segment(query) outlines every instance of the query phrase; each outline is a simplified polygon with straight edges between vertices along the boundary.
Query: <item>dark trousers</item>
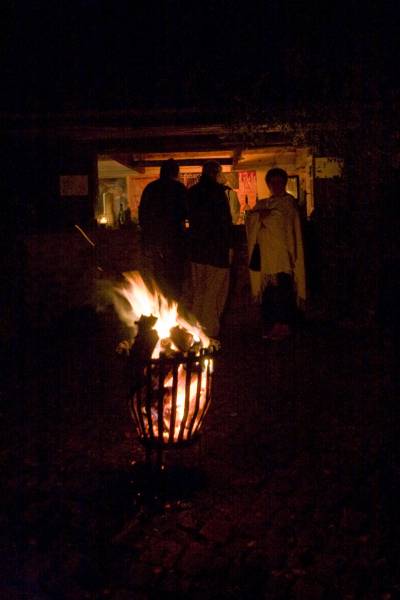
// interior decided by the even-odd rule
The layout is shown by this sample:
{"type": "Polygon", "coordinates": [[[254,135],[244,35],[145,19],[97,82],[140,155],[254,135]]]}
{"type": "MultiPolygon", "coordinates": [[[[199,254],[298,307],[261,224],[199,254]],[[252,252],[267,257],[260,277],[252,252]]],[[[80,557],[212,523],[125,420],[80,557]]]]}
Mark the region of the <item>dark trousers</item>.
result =
{"type": "Polygon", "coordinates": [[[261,306],[263,323],[266,328],[272,328],[275,323],[289,324],[292,328],[295,324],[297,308],[292,276],[286,273],[278,273],[276,277],[276,285],[271,283],[267,285],[263,293],[261,306]]]}
{"type": "Polygon", "coordinates": [[[171,247],[146,244],[143,249],[145,267],[146,271],[155,281],[164,295],[171,299],[179,300],[182,291],[185,263],[185,255],[184,248],[176,246],[171,247]]]}

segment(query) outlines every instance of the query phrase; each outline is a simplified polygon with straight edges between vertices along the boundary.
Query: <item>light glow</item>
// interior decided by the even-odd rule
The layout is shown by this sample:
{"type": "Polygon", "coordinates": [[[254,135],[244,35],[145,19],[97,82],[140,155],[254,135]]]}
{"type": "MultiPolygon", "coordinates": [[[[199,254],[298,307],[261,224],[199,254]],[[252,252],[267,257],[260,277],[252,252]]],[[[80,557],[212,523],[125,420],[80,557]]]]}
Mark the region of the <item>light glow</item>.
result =
{"type": "MultiPolygon", "coordinates": [[[[213,362],[211,358],[201,357],[201,349],[209,347],[210,341],[196,320],[191,323],[179,315],[177,301],[168,300],[153,283],[151,290],[146,284],[138,271],[124,273],[124,283],[115,288],[114,301],[119,316],[124,323],[137,331],[137,323],[142,316],[157,318],[152,328],[157,333],[158,339],[152,354],[152,359],[159,359],[162,352],[169,352],[173,356],[179,349],[171,338],[173,329],[178,327],[189,341],[190,351],[196,358],[192,372],[182,362],[175,373],[176,379],[175,417],[172,438],[174,442],[178,441],[181,427],[186,413],[186,418],[180,438],[186,440],[199,428],[207,402],[207,379],[213,371],[213,362]]],[[[172,369],[166,374],[162,388],[157,391],[158,377],[155,370],[153,377],[155,395],[163,394],[163,410],[162,419],[163,425],[162,438],[165,443],[171,440],[171,414],[173,409],[174,377],[172,369]]],[[[148,435],[151,427],[155,437],[161,438],[159,431],[158,408],[154,405],[149,413],[146,407],[142,406],[140,410],[142,414],[140,418],[136,408],[136,419],[143,422],[148,435]]],[[[156,368],[149,365],[147,369],[156,368]]]]}

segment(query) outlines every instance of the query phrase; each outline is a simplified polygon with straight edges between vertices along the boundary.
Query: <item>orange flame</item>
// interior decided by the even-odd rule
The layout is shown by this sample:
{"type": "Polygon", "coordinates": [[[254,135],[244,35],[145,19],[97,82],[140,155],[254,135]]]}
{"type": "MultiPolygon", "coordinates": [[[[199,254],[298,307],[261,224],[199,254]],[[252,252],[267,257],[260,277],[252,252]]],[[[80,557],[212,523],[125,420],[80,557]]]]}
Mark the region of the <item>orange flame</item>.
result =
{"type": "MultiPolygon", "coordinates": [[[[199,323],[193,319],[194,324],[190,323],[178,314],[178,305],[176,301],[167,299],[155,285],[153,285],[154,290],[149,289],[138,271],[123,273],[126,282],[124,286],[118,287],[116,290],[120,296],[126,300],[128,304],[120,302],[114,295],[114,302],[118,313],[121,319],[128,327],[135,328],[135,323],[139,320],[141,316],[154,316],[157,320],[153,328],[157,333],[159,340],[153,354],[152,358],[158,358],[161,348],[161,341],[169,338],[171,329],[178,326],[184,329],[192,335],[195,341],[199,341],[203,347],[208,347],[210,339],[206,336],[199,323]]],[[[172,345],[172,349],[177,349],[172,345]]]]}

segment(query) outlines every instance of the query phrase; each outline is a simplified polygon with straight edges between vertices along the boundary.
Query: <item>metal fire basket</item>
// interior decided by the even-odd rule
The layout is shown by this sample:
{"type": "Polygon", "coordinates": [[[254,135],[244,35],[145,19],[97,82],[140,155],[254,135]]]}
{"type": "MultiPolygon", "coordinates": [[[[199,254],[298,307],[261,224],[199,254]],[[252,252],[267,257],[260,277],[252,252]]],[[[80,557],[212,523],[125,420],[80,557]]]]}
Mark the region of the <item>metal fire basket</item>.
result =
{"type": "Polygon", "coordinates": [[[211,401],[213,372],[213,364],[215,353],[212,349],[203,349],[198,353],[190,352],[186,354],[178,353],[171,357],[161,353],[159,358],[153,358],[146,361],[140,366],[141,380],[132,394],[130,402],[131,413],[141,442],[149,452],[155,448],[160,452],[169,448],[175,448],[190,444],[199,437],[204,419],[211,401]]]}

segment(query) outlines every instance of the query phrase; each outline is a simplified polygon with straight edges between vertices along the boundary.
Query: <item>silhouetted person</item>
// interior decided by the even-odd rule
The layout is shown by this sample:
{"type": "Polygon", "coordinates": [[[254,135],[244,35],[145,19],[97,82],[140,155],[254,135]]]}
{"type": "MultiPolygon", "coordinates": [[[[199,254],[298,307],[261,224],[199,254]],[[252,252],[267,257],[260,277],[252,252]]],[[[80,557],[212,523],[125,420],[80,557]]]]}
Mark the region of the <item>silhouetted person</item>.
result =
{"type": "Polygon", "coordinates": [[[230,253],[232,242],[232,219],[224,188],[218,181],[221,170],[221,166],[215,161],[208,161],[204,164],[200,182],[190,188],[188,192],[188,203],[191,273],[192,295],[191,310],[202,326],[209,337],[218,339],[220,327],[220,318],[224,308],[229,288],[229,275],[230,253]]]}
{"type": "Polygon", "coordinates": [[[162,164],[159,179],[148,184],[142,194],[139,207],[139,223],[141,228],[142,244],[147,268],[164,293],[171,297],[178,299],[181,291],[186,254],[185,249],[185,220],[187,215],[186,210],[186,187],[178,181],[179,171],[179,165],[175,160],[169,159],[162,164]]]}

